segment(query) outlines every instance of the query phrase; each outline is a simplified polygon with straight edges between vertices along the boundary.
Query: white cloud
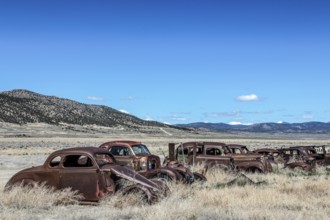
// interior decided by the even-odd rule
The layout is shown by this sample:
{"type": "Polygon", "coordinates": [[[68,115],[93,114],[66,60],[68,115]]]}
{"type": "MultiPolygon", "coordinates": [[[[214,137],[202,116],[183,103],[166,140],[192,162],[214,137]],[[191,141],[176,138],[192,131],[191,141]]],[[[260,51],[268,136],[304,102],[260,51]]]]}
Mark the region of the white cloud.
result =
{"type": "Polygon", "coordinates": [[[124,97],[120,99],[123,101],[133,101],[136,99],[132,96],[127,96],[129,97],[124,97]]]}
{"type": "Polygon", "coordinates": [[[220,112],[206,113],[208,112],[203,113],[204,115],[204,117],[209,118],[214,118],[229,117],[236,117],[240,115],[241,113],[241,111],[234,111],[230,112],[220,112]]]}
{"type": "Polygon", "coordinates": [[[118,110],[121,112],[127,114],[131,114],[126,110],[120,109],[122,110],[118,110]]]}
{"type": "Polygon", "coordinates": [[[149,116],[148,116],[143,120],[149,121],[153,121],[153,119],[149,116]]]}
{"type": "Polygon", "coordinates": [[[276,123],[281,124],[283,123],[283,121],[279,121],[276,123]]]}
{"type": "Polygon", "coordinates": [[[242,123],[241,122],[237,122],[233,121],[234,122],[230,122],[229,125],[242,125],[242,123]]]}
{"type": "Polygon", "coordinates": [[[87,99],[93,101],[104,101],[104,98],[91,96],[87,96],[87,99]]]}
{"type": "Polygon", "coordinates": [[[242,95],[237,97],[236,100],[239,101],[258,101],[259,99],[260,98],[256,95],[254,94],[251,94],[247,95],[242,95]]]}
{"type": "Polygon", "coordinates": [[[315,117],[313,115],[309,115],[305,114],[304,116],[303,114],[303,119],[313,119],[315,117]]]}
{"type": "Polygon", "coordinates": [[[228,123],[230,124],[228,125],[251,125],[254,123],[244,123],[233,121],[228,123]]]}
{"type": "Polygon", "coordinates": [[[174,121],[187,121],[187,118],[184,117],[172,116],[169,118],[174,121]]]}

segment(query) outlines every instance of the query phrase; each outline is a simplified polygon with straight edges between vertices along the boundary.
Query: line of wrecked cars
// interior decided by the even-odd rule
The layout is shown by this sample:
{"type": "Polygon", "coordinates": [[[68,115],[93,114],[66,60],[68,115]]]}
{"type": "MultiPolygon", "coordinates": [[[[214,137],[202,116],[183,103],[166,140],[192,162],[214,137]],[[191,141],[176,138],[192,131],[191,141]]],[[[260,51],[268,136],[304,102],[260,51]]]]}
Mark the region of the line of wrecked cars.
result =
{"type": "Polygon", "coordinates": [[[206,181],[205,175],[199,173],[193,172],[187,167],[173,161],[161,166],[159,157],[151,154],[148,148],[140,142],[132,141],[115,141],[105,143],[97,147],[84,147],[63,149],[53,152],[46,160],[43,165],[25,169],[15,174],[6,184],[5,189],[10,190],[13,186],[18,185],[32,187],[36,186],[41,183],[45,183],[48,186],[58,189],[70,188],[81,195],[83,204],[97,203],[106,196],[119,192],[125,195],[138,192],[143,195],[143,200],[150,204],[158,201],[159,197],[165,196],[170,192],[165,181],[182,182],[188,184],[192,184],[195,180],[202,181],[206,181]]]}
{"type": "Polygon", "coordinates": [[[330,153],[328,153],[327,148],[330,146],[325,145],[315,146],[317,145],[303,146],[297,146],[277,148],[276,149],[272,148],[263,148],[257,149],[253,151],[249,151],[246,146],[242,145],[228,145],[232,153],[241,155],[242,154],[248,155],[249,154],[260,154],[266,157],[268,161],[272,164],[283,164],[284,168],[295,169],[300,169],[306,171],[310,171],[314,169],[316,165],[321,166],[326,166],[330,165],[330,153]]]}
{"type": "Polygon", "coordinates": [[[282,163],[289,168],[300,168],[308,171],[312,169],[315,164],[324,165],[330,165],[330,156],[326,151],[325,146],[305,146],[275,149],[264,148],[253,151],[249,151],[246,146],[234,144],[229,145],[219,142],[203,142],[169,143],[168,148],[169,153],[162,164],[159,156],[151,154],[146,145],[136,141],[110,141],[102,144],[98,147],[89,147],[69,148],[56,151],[49,155],[43,165],[25,169],[15,174],[6,184],[5,190],[9,190],[16,185],[33,187],[41,183],[56,189],[70,188],[79,193],[82,197],[81,203],[90,204],[96,203],[107,196],[117,193],[124,195],[139,192],[145,202],[151,204],[159,200],[159,198],[168,194],[169,190],[166,184],[167,181],[179,182],[190,184],[196,181],[206,181],[205,174],[208,170],[221,169],[232,172],[272,173],[272,164],[282,163]],[[203,166],[201,173],[191,171],[190,167],[198,164],[203,166]],[[292,160],[299,157],[300,161],[292,160]]]}

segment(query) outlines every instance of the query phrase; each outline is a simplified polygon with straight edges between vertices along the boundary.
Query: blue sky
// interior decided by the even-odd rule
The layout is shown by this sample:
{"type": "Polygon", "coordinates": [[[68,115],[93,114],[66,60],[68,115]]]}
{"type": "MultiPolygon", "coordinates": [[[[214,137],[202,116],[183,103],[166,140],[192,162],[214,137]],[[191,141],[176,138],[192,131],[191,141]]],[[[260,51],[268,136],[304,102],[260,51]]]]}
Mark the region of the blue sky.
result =
{"type": "Polygon", "coordinates": [[[135,1],[119,0],[99,1],[47,0],[33,1],[0,0],[0,92],[15,89],[27,89],[36,92],[70,99],[89,104],[105,105],[134,115],[143,119],[155,120],[172,124],[198,122],[220,122],[236,124],[245,124],[265,122],[294,122],[317,121],[329,122],[330,108],[329,96],[330,92],[330,1],[306,0],[291,0],[257,1],[251,0],[211,1],[205,0],[195,1],[165,0],[135,1]]]}

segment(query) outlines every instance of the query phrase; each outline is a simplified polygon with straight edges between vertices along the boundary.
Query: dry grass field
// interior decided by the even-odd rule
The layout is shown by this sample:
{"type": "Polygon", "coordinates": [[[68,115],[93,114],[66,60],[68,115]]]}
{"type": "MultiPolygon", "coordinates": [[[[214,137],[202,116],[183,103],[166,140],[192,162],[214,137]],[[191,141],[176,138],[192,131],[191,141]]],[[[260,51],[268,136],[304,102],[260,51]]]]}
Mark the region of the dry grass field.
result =
{"type": "MultiPolygon", "coordinates": [[[[62,191],[54,191],[45,187],[36,188],[31,190],[16,188],[9,192],[3,192],[3,187],[10,177],[18,170],[43,163],[50,152],[61,148],[81,146],[97,146],[106,141],[118,139],[118,137],[80,138],[52,138],[48,137],[32,138],[20,138],[9,137],[0,139],[0,219],[93,219],[314,219],[330,219],[330,167],[318,167],[315,172],[309,173],[298,171],[287,170],[280,167],[276,168],[274,173],[266,175],[260,174],[246,174],[255,181],[266,181],[260,185],[251,185],[242,183],[238,185],[227,186],[223,184],[235,178],[236,174],[231,174],[220,171],[207,174],[208,181],[203,184],[194,184],[190,186],[179,184],[169,184],[172,194],[151,206],[141,203],[137,195],[133,197],[122,197],[118,195],[111,196],[96,206],[78,205],[75,193],[68,190],[62,191]]],[[[265,147],[274,147],[315,144],[330,144],[330,139],[316,140],[311,139],[303,140],[268,138],[264,139],[242,138],[228,138],[216,137],[208,140],[230,143],[246,144],[250,149],[265,147]]],[[[184,142],[192,139],[173,137],[153,137],[149,138],[138,136],[119,137],[119,139],[128,139],[141,140],[148,145],[153,153],[161,155],[163,150],[167,154],[167,142],[184,142]]]]}

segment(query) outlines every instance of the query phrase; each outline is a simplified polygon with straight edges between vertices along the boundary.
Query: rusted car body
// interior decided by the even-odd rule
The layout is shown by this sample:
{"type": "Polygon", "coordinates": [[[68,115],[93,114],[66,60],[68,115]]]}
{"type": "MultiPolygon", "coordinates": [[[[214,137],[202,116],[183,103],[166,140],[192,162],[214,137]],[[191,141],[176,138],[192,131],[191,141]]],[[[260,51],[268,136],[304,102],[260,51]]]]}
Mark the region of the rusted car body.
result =
{"type": "Polygon", "coordinates": [[[251,152],[253,155],[253,152],[250,151],[246,146],[237,144],[227,144],[227,146],[230,150],[232,154],[251,154],[251,152]]]}
{"type": "Polygon", "coordinates": [[[291,160],[300,161],[304,160],[305,161],[312,161],[319,157],[318,156],[314,148],[313,148],[309,146],[294,146],[296,147],[282,148],[277,150],[279,150],[281,155],[285,161],[286,162],[290,161],[291,160]]]}
{"type": "Polygon", "coordinates": [[[268,148],[258,149],[259,150],[250,151],[245,145],[233,144],[229,144],[227,145],[230,150],[232,154],[258,155],[262,155],[272,164],[284,163],[284,161],[280,154],[277,150],[268,148]]]}
{"type": "Polygon", "coordinates": [[[297,161],[305,163],[310,166],[311,167],[309,167],[305,165],[304,166],[309,168],[310,170],[315,164],[322,165],[329,165],[330,163],[330,155],[326,153],[325,146],[293,146],[295,147],[284,148],[278,149],[282,158],[283,158],[286,164],[287,164],[291,161],[297,162],[297,161]]]}
{"type": "Polygon", "coordinates": [[[46,160],[43,165],[25,169],[15,174],[8,182],[4,188],[9,189],[14,185],[19,184],[25,186],[29,186],[44,182],[46,185],[54,187],[55,189],[72,188],[72,190],[77,190],[79,194],[83,196],[83,201],[93,202],[97,202],[104,197],[119,191],[126,193],[133,190],[141,191],[145,196],[149,204],[157,198],[157,193],[161,191],[161,186],[156,183],[144,177],[128,167],[123,166],[118,164],[113,156],[107,150],[93,147],[83,147],[79,148],[73,148],[65,149],[53,152],[46,160]],[[123,182],[126,182],[128,186],[123,185],[123,182]]]}
{"type": "Polygon", "coordinates": [[[263,148],[259,149],[253,151],[257,153],[267,156],[268,160],[273,164],[283,164],[284,168],[297,169],[301,169],[306,171],[310,171],[314,168],[313,158],[309,158],[309,160],[304,160],[299,154],[299,152],[295,149],[286,148],[278,149],[266,148],[263,148]]]}
{"type": "Polygon", "coordinates": [[[194,182],[196,176],[199,180],[200,174],[191,172],[189,168],[183,166],[183,165],[175,163],[170,163],[165,166],[161,167],[161,162],[159,156],[151,154],[147,146],[137,141],[112,141],[101,144],[99,147],[108,150],[115,158],[120,164],[124,165],[129,166],[142,175],[147,178],[154,179],[163,179],[176,182],[181,181],[186,183],[190,183],[194,182]]]}
{"type": "Polygon", "coordinates": [[[176,148],[174,143],[169,143],[169,148],[173,148],[170,150],[169,161],[174,160],[191,165],[205,163],[206,169],[217,167],[227,170],[236,171],[256,172],[265,173],[272,172],[272,167],[270,163],[262,155],[246,154],[232,154],[229,148],[225,143],[217,142],[188,142],[179,144],[176,148]]]}
{"type": "Polygon", "coordinates": [[[312,146],[312,147],[315,151],[317,155],[316,159],[316,163],[319,165],[323,165],[327,166],[330,165],[330,154],[329,149],[330,151],[330,146],[328,145],[322,145],[318,146],[312,146]]]}
{"type": "Polygon", "coordinates": [[[279,151],[277,149],[269,148],[262,148],[252,151],[255,153],[256,153],[260,154],[264,156],[268,159],[270,163],[279,164],[283,163],[284,164],[285,162],[279,151]]]}

